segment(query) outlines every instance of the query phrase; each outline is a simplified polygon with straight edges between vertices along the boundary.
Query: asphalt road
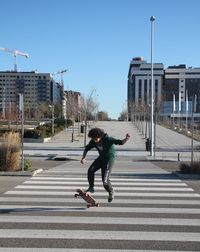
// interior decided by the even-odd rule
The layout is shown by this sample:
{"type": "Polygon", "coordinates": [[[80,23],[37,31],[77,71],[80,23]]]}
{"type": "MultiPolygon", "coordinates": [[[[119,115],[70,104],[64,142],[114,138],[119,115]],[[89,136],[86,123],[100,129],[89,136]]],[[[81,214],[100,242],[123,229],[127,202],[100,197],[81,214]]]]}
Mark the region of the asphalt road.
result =
{"type": "Polygon", "coordinates": [[[132,129],[130,124],[122,124],[116,123],[117,129],[113,123],[106,129],[112,129],[112,134],[121,137],[131,130],[134,137],[134,141],[119,151],[112,175],[112,181],[115,192],[115,200],[111,203],[106,202],[108,195],[103,189],[99,172],[96,177],[94,198],[101,204],[99,208],[87,208],[83,200],[74,198],[74,194],[77,188],[87,188],[87,168],[95,157],[95,152],[88,156],[88,162],[84,165],[80,165],[80,157],[82,140],[81,136],[71,143],[68,131],[58,135],[48,143],[43,144],[27,145],[40,150],[40,154],[44,154],[45,147],[48,155],[42,155],[38,158],[30,156],[33,168],[43,168],[42,172],[33,177],[15,176],[0,176],[0,229],[0,252],[9,252],[13,251],[28,252],[38,251],[43,252],[59,252],[68,251],[77,252],[92,251],[96,252],[131,251],[145,252],[160,251],[200,251],[200,241],[199,237],[200,229],[200,180],[193,177],[178,177],[175,172],[179,166],[179,162],[154,159],[148,160],[148,154],[140,156],[130,154],[144,147],[144,139],[132,129]],[[60,152],[64,147],[72,150],[74,160],[62,161],[55,161],[49,150],[56,149],[60,152]],[[80,148],[80,152],[76,152],[76,148],[80,148]]]}
{"type": "Polygon", "coordinates": [[[34,160],[36,166],[42,166],[45,170],[34,177],[3,177],[13,183],[9,188],[5,187],[0,197],[0,221],[2,230],[0,237],[1,251],[10,251],[19,248],[19,252],[42,251],[85,251],[127,251],[199,251],[200,244],[199,240],[200,224],[200,194],[175,175],[151,162],[135,162],[122,158],[117,159],[112,177],[112,182],[115,189],[115,199],[110,205],[107,201],[107,193],[105,193],[100,180],[99,173],[96,177],[95,198],[100,203],[100,207],[87,209],[82,199],[75,199],[73,196],[77,187],[87,188],[86,173],[91,161],[91,157],[85,165],[81,165],[79,161],[72,161],[34,160]]]}

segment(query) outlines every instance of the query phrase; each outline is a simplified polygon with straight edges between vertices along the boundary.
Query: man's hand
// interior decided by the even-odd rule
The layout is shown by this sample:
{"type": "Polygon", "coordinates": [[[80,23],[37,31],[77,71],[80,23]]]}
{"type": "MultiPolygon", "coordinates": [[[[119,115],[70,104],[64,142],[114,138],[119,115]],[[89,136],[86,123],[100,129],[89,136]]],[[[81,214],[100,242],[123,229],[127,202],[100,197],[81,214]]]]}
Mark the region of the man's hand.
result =
{"type": "Polygon", "coordinates": [[[85,162],[85,158],[82,158],[80,162],[82,163],[80,164],[84,164],[85,162]]]}
{"type": "Polygon", "coordinates": [[[130,138],[130,134],[128,132],[125,137],[122,141],[122,144],[125,144],[130,138]]]}

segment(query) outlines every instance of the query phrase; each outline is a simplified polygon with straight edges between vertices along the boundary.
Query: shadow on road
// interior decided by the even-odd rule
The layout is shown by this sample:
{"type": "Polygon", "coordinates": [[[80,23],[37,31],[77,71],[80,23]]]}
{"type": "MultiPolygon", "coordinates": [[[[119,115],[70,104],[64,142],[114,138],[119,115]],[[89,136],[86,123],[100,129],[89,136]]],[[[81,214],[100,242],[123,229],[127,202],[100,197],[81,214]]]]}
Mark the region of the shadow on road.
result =
{"type": "Polygon", "coordinates": [[[33,212],[50,211],[81,211],[89,209],[87,207],[83,208],[84,207],[70,208],[55,208],[39,207],[32,207],[30,208],[10,208],[0,209],[0,214],[5,214],[19,212],[33,212]]]}

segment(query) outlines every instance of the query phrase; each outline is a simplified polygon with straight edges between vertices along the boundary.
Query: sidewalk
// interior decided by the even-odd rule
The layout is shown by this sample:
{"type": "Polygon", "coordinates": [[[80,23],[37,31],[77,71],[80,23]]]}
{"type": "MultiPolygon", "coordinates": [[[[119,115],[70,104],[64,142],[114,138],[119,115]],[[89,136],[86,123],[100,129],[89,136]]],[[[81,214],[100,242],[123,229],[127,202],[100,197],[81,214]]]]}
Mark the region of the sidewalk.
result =
{"type": "MultiPolygon", "coordinates": [[[[123,146],[117,146],[118,149],[127,149],[134,150],[132,149],[138,150],[145,151],[145,140],[139,132],[134,128],[132,123],[124,122],[111,121],[109,122],[102,122],[99,121],[95,122],[91,122],[87,130],[87,134],[91,128],[96,127],[102,128],[107,133],[111,136],[116,138],[121,139],[125,138],[126,133],[130,133],[131,135],[131,139],[123,146]]],[[[57,145],[71,148],[75,147],[76,148],[80,148],[84,147],[84,140],[85,134],[81,133],[77,123],[74,128],[68,128],[56,135],[50,140],[48,142],[44,143],[44,146],[49,146],[53,144],[57,145]],[[74,140],[72,143],[72,139],[74,140]],[[73,133],[73,138],[72,136],[73,133]]],[[[86,136],[86,143],[87,143],[91,140],[86,136]]]]}
{"type": "MultiPolygon", "coordinates": [[[[117,156],[121,156],[128,157],[132,158],[137,161],[138,160],[160,160],[183,161],[191,161],[191,139],[183,135],[176,132],[170,130],[159,125],[157,125],[156,130],[156,146],[155,157],[151,157],[149,151],[146,151],[146,140],[142,134],[135,127],[133,123],[129,122],[122,122],[114,121],[104,122],[99,121],[95,122],[91,122],[88,128],[88,130],[94,127],[99,127],[105,130],[105,132],[114,137],[120,139],[124,138],[126,133],[131,133],[131,138],[125,145],[121,146],[116,146],[117,156]]],[[[49,141],[45,143],[25,143],[25,146],[29,148],[26,152],[32,155],[39,154],[42,152],[36,150],[37,148],[41,149],[44,154],[46,149],[46,155],[66,155],[73,158],[73,156],[81,155],[84,147],[84,139],[85,135],[80,133],[80,125],[76,124],[74,128],[68,128],[56,135],[49,141]]],[[[194,161],[200,160],[200,151],[195,149],[200,146],[200,142],[194,141],[194,161]]],[[[96,152],[92,151],[91,150],[90,155],[96,155],[96,152]]],[[[86,137],[86,144],[90,140],[86,137]]]]}

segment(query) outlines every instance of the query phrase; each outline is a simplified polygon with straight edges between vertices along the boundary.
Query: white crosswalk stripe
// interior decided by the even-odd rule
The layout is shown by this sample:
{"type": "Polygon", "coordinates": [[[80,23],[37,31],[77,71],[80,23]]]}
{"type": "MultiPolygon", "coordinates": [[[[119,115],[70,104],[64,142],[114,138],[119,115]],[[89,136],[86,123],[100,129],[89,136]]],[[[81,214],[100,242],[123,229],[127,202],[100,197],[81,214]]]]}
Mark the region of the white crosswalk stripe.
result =
{"type": "MultiPolygon", "coordinates": [[[[180,183],[174,182],[176,183],[170,182],[172,183],[158,182],[150,182],[152,181],[140,182],[137,181],[133,182],[121,182],[117,181],[119,182],[113,182],[112,185],[115,186],[115,185],[119,186],[123,185],[124,186],[157,186],[162,187],[166,186],[173,187],[173,186],[178,187],[185,187],[188,185],[184,183],[180,183]]],[[[89,182],[85,181],[78,181],[78,179],[75,181],[70,180],[64,181],[51,181],[51,184],[54,185],[72,185],[87,186],[89,182]]],[[[33,181],[33,180],[31,181],[25,181],[24,184],[33,184],[31,185],[37,184],[38,186],[38,184],[42,185],[49,184],[49,182],[47,181],[37,181],[39,180],[33,181]]],[[[95,185],[102,185],[102,182],[95,182],[95,185]]]]}
{"type": "Polygon", "coordinates": [[[32,252],[36,251],[47,252],[58,252],[69,251],[73,252],[88,251],[101,252],[128,251],[145,252],[164,251],[168,252],[179,251],[195,251],[200,245],[199,233],[200,231],[200,194],[196,193],[193,189],[189,187],[179,179],[126,178],[126,176],[113,177],[113,185],[115,189],[115,199],[110,205],[107,201],[107,194],[103,189],[100,177],[96,178],[96,184],[94,196],[100,204],[99,208],[96,207],[87,209],[86,205],[82,199],[73,197],[75,190],[79,187],[87,188],[87,183],[86,179],[68,172],[68,176],[50,171],[27,180],[22,184],[17,186],[0,197],[0,212],[4,214],[0,216],[1,229],[0,236],[1,252],[9,252],[14,251],[19,252],[32,252]]]}
{"type": "Polygon", "coordinates": [[[96,231],[76,230],[70,231],[72,230],[45,230],[31,229],[33,230],[25,229],[21,230],[11,229],[13,230],[8,229],[4,229],[4,233],[0,233],[0,238],[28,238],[49,239],[79,239],[79,238],[83,239],[88,240],[88,236],[90,240],[106,240],[104,239],[111,240],[143,240],[154,241],[158,240],[167,241],[186,241],[199,242],[199,233],[190,233],[178,232],[180,233],[172,232],[147,232],[139,231],[141,232],[133,231],[111,231],[113,232],[102,230],[104,231],[96,231]]]}
{"type": "MultiPolygon", "coordinates": [[[[163,225],[182,226],[186,225],[195,226],[200,226],[200,220],[198,219],[178,219],[172,218],[174,219],[168,218],[157,219],[155,218],[123,218],[95,217],[90,217],[90,223],[119,225],[119,224],[123,225],[127,224],[154,225],[163,225]]],[[[88,222],[88,218],[86,217],[72,217],[74,216],[67,217],[42,216],[22,216],[24,217],[18,216],[10,216],[9,221],[11,223],[19,223],[23,222],[30,223],[77,223],[83,223],[87,224],[88,222]]],[[[7,222],[8,220],[3,217],[0,217],[0,222],[7,222]]]]}
{"type": "MultiPolygon", "coordinates": [[[[152,193],[146,192],[142,193],[136,192],[138,193],[122,192],[118,192],[117,195],[120,196],[125,196],[132,197],[136,196],[143,197],[151,197],[149,196],[156,197],[173,197],[184,198],[182,197],[199,198],[200,196],[200,194],[196,193],[173,193],[169,192],[165,193],[152,193]]],[[[68,196],[72,195],[73,192],[74,194],[74,190],[70,191],[72,192],[66,191],[68,192],[62,191],[48,191],[50,190],[45,191],[39,190],[40,191],[33,190],[35,191],[27,191],[21,190],[23,191],[17,190],[13,190],[15,191],[9,191],[5,194],[12,195],[10,194],[21,195],[38,195],[59,196],[68,196]]],[[[98,196],[105,196],[106,194],[106,193],[102,191],[103,192],[96,192],[95,195],[98,196]]]]}
{"type": "MultiPolygon", "coordinates": [[[[125,187],[115,187],[115,191],[145,191],[149,190],[152,191],[185,191],[183,192],[189,191],[193,191],[193,189],[189,188],[172,188],[164,187],[166,188],[160,187],[127,187],[123,186],[125,187]]],[[[38,185],[19,185],[21,186],[16,186],[16,189],[41,189],[48,190],[46,189],[55,190],[72,190],[74,191],[78,188],[75,186],[66,186],[44,185],[40,186],[42,185],[36,186],[38,185]]],[[[103,191],[105,190],[101,187],[94,187],[99,191],[103,191]]]]}

